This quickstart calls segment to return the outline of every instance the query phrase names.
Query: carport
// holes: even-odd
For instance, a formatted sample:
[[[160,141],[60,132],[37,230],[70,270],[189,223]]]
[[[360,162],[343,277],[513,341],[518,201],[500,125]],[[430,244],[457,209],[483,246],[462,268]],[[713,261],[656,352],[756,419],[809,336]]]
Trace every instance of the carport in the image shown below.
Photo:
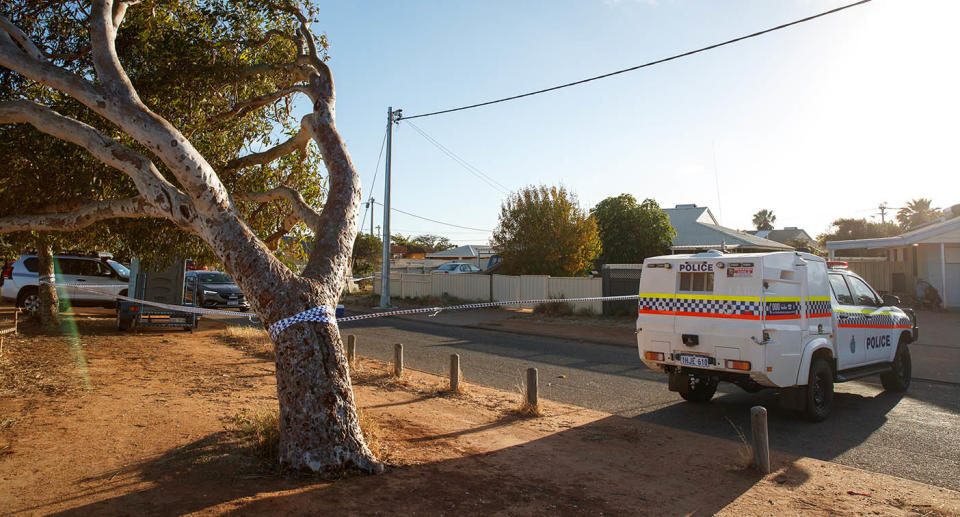
[[[887,249],[887,261],[882,263],[883,269],[877,274],[889,276],[881,280],[888,283],[894,293],[914,293],[918,280],[925,280],[935,287],[939,292],[945,308],[960,308],[960,216],[929,224],[894,237],[826,242],[826,247],[830,258],[834,260],[837,250],[872,249]],[[856,271],[853,262],[850,267]]]

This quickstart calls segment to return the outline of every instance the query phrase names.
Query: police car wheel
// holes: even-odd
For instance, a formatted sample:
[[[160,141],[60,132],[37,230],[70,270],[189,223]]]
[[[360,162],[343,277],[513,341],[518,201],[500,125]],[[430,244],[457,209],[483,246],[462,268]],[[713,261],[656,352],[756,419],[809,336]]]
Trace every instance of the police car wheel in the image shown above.
[[[833,372],[829,363],[824,358],[817,358],[811,367],[807,388],[807,402],[805,414],[809,420],[816,422],[825,420],[829,415],[832,408],[834,392],[833,387]]]
[[[127,331],[132,327],[133,323],[133,319],[129,317],[120,317],[118,316],[117,320],[117,324],[118,330],[123,331]]]
[[[912,377],[912,364],[909,349],[906,343],[900,342],[898,346],[893,362],[891,363],[892,371],[881,376],[881,382],[885,390],[890,392],[899,393],[907,391]]]
[[[689,390],[680,392],[683,399],[692,402],[702,403],[709,402],[717,390],[718,382],[716,379],[700,377],[690,376],[690,386]]]

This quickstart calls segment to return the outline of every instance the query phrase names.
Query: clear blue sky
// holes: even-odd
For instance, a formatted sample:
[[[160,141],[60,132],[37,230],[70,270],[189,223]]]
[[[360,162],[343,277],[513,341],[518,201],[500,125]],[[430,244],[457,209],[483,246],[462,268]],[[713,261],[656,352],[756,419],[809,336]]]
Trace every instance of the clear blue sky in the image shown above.
[[[667,208],[683,202],[709,206],[724,225],[747,230],[753,213],[765,207],[777,214],[777,226],[801,226],[814,236],[839,217],[871,217],[880,201],[898,207],[911,198],[928,197],[940,208],[960,202],[960,160],[957,155],[960,117],[959,32],[952,25],[960,16],[960,3],[953,0],[876,0],[868,4],[789,29],[677,61],[564,90],[484,108],[411,121],[459,156],[511,190],[538,183],[567,185],[588,209],[606,197],[628,192],[640,199],[651,197]],[[410,115],[489,100],[609,72],[742,35],[845,4],[848,0],[707,0],[382,1],[321,0],[317,31],[326,32],[337,91],[337,123],[363,179],[365,200],[369,195],[389,105]],[[494,229],[504,194],[464,170],[402,121],[394,130],[393,206],[419,215],[481,229]],[[446,235],[457,243],[486,243],[490,233],[450,228],[395,213],[393,233]],[[382,161],[373,197],[383,198]],[[381,224],[382,210],[377,206],[375,224]]]

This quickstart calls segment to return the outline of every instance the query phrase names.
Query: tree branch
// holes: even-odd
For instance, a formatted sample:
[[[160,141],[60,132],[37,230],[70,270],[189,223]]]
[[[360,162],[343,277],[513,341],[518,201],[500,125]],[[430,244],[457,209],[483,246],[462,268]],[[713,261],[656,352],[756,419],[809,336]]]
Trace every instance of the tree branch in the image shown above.
[[[11,22],[6,17],[0,16],[0,28],[4,32],[31,58],[35,60],[43,61],[44,57],[42,52],[30,39],[22,30]]]
[[[133,180],[139,192],[152,202],[158,211],[166,214],[166,217],[192,231],[195,223],[196,213],[189,198],[164,178],[149,159],[127,147],[118,143],[94,128],[76,120],[66,117],[47,107],[30,101],[18,100],[0,103],[0,124],[19,123],[29,123],[42,132],[82,147],[104,163],[121,171]]]
[[[74,211],[65,213],[43,214],[0,218],[0,234],[21,231],[73,231],[81,229],[99,221],[116,218],[166,218],[167,215],[155,208],[152,204],[142,197],[134,197],[125,199],[93,202]]]
[[[256,202],[267,202],[281,200],[289,201],[293,206],[293,210],[297,217],[305,223],[313,232],[318,232],[320,221],[320,214],[307,203],[299,192],[292,188],[287,186],[281,186],[268,191],[260,192],[250,192],[234,194],[234,199],[243,201]]]
[[[271,251],[275,251],[278,249],[280,240],[293,229],[300,219],[295,212],[290,212],[285,217],[281,223],[280,227],[272,234],[264,239],[264,242]]]
[[[264,165],[289,154],[295,151],[299,151],[304,158],[306,155],[306,147],[309,143],[310,139],[309,131],[302,129],[285,141],[271,148],[261,152],[249,154],[232,160],[227,163],[223,172],[230,172],[256,165]]]
[[[261,107],[298,92],[303,93],[307,93],[306,85],[298,84],[277,91],[237,102],[230,110],[217,114],[203,122],[188,133],[187,138],[191,137],[193,133],[204,127],[210,126],[236,116],[241,115],[251,110]]]

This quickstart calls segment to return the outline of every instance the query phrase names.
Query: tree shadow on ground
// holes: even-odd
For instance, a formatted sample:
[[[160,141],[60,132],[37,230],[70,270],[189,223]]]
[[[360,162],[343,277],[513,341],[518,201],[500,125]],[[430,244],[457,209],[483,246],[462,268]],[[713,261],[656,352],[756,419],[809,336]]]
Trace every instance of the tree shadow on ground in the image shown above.
[[[144,482],[145,488],[60,511],[57,515],[122,514],[178,514],[207,511],[249,514],[426,515],[581,515],[626,514],[637,515],[690,514],[707,515],[717,512],[751,488],[762,476],[740,466],[736,443],[707,438],[704,449],[687,447],[673,439],[679,431],[612,415],[601,420],[491,452],[470,454],[434,462],[391,468],[383,475],[350,477],[335,481],[322,481],[315,478],[258,474],[250,456],[229,433],[216,433],[119,472],[107,472],[83,484],[89,488],[72,496],[77,502],[98,497],[105,485]],[[450,445],[462,435],[484,433],[489,437],[499,432],[497,427],[513,423],[516,417],[508,417],[499,423],[407,437],[407,447],[458,449]],[[776,467],[787,467],[784,474],[792,483],[801,484],[808,476],[804,470],[793,465],[791,458],[777,456]],[[43,507],[20,510],[44,512]]]

